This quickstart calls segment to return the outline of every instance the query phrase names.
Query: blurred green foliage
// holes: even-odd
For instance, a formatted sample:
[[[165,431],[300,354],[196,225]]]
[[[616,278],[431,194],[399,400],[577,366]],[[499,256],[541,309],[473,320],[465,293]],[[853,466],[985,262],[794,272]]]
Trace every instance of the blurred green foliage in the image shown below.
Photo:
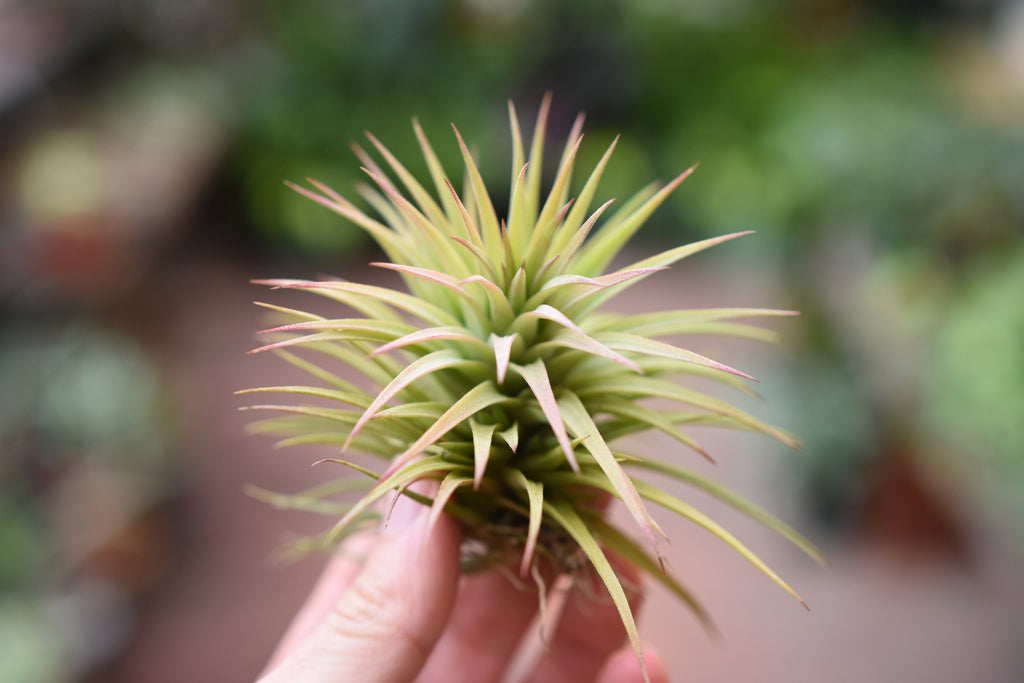
[[[929,426],[961,462],[960,467],[985,469],[984,476],[999,484],[1000,493],[1024,512],[1024,399],[1024,249],[1019,248],[1008,253],[991,256],[982,263],[975,264],[967,286],[953,297],[946,318],[939,329],[932,355],[934,374],[928,379],[926,411]]]
[[[102,331],[86,323],[70,323],[55,328],[22,326],[0,336],[0,373],[6,379],[0,386],[0,443],[5,443],[13,453],[19,445],[39,447],[32,440],[45,440],[45,457],[75,459],[91,449],[98,451],[91,456],[112,465],[145,469],[162,462],[168,447],[169,411],[158,374],[152,363],[134,343],[121,336]],[[55,459],[47,466],[60,467],[75,463]]]
[[[1019,130],[1003,130],[971,119],[942,78],[942,34],[916,32],[874,15],[813,18],[799,13],[801,3],[749,3],[745,11],[722,9],[723,18],[682,11],[688,3],[592,3],[576,1],[482,3],[396,0],[336,4],[302,0],[289,3],[264,3],[261,40],[246,56],[242,89],[244,137],[241,161],[253,217],[270,233],[307,249],[340,248],[361,237],[316,207],[284,191],[280,179],[315,175],[345,192],[360,177],[347,146],[367,127],[401,158],[417,158],[407,119],[415,113],[432,136],[450,135],[445,126],[454,120],[479,149],[484,174],[496,187],[508,182],[503,102],[510,97],[529,111],[546,89],[555,92],[555,124],[566,128],[578,109],[589,115],[584,154],[595,159],[614,134],[623,133],[617,176],[605,180],[603,192],[622,198],[637,189],[632,180],[651,170],[667,178],[698,160],[702,169],[676,198],[676,214],[661,217],[660,227],[665,238],[756,228],[788,243],[837,224],[870,230],[885,242],[935,239],[935,230],[952,231],[981,214],[1002,228],[1024,216],[1024,198],[1015,190],[1024,184],[1024,143]]]
[[[6,652],[0,660],[0,681],[72,681],[97,655],[82,644],[96,645],[110,635],[110,623],[90,621],[96,614],[81,615],[72,603],[81,590],[110,581],[111,596],[121,597],[111,578],[86,567],[90,555],[139,515],[176,493],[177,480],[174,475],[172,414],[157,368],[137,344],[124,337],[83,321],[44,324],[20,321],[0,330],[0,447],[0,637]]]

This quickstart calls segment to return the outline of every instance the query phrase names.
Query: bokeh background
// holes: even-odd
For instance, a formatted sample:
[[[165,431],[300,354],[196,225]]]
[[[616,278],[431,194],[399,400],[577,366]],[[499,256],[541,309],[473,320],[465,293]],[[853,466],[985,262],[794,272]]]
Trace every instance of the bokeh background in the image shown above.
[[[290,382],[289,368],[246,354],[264,320],[251,301],[269,296],[247,281],[255,277],[336,275],[369,280],[374,251],[361,232],[282,185],[312,175],[348,194],[361,175],[349,145],[369,129],[420,173],[410,121],[415,114],[454,173],[453,121],[475,146],[485,177],[498,192],[508,185],[507,99],[529,120],[546,91],[553,92],[552,140],[565,136],[578,110],[587,114],[583,167],[623,134],[599,193],[624,199],[648,181],[701,164],[630,248],[647,251],[733,230],[758,231],[649,280],[621,304],[629,307],[759,305],[799,308],[803,317],[780,324],[782,346],[695,340],[695,345],[763,378],[754,412],[802,435],[806,447],[796,454],[749,435],[708,436],[721,465],[708,471],[794,524],[824,548],[833,566],[821,570],[765,531],[699,500],[775,566],[812,605],[808,615],[736,556],[695,530],[670,522],[673,565],[715,614],[724,638],[712,641],[679,605],[655,593],[640,625],[681,681],[1021,681],[1024,675],[1024,4],[1021,0],[286,0],[0,0],[0,681],[251,681],[323,563],[317,556],[286,567],[272,562],[273,550],[291,534],[316,531],[325,520],[276,511],[242,493],[246,483],[292,492],[319,480],[315,451],[274,452],[267,441],[245,435],[237,388]],[[636,448],[670,448],[652,437]]]

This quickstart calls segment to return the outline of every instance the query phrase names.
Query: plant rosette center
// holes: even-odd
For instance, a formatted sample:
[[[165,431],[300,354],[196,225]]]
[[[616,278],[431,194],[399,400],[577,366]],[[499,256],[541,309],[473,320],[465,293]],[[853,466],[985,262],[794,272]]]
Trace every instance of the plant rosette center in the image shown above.
[[[707,613],[678,579],[665,571],[659,549],[662,533],[648,508],[651,504],[685,517],[718,537],[800,601],[795,592],[732,534],[683,499],[643,480],[644,473],[667,475],[699,489],[763,523],[821,562],[820,553],[794,530],[717,483],[685,467],[688,458],[711,458],[689,431],[696,424],[759,432],[795,447],[794,438],[719,398],[686,386],[686,379],[699,377],[749,394],[750,375],[665,340],[712,334],[772,340],[773,334],[747,320],[795,314],[791,311],[753,308],[679,309],[637,314],[614,313],[604,307],[612,298],[683,259],[748,233],[731,234],[673,248],[614,271],[608,268],[619,251],[693,169],[665,184],[651,183],[619,206],[610,201],[592,208],[599,181],[613,154],[614,141],[570,198],[576,154],[582,140],[582,116],[570,132],[546,193],[541,187],[549,99],[542,104],[528,151],[511,104],[512,168],[508,216],[499,219],[472,155],[456,129],[463,162],[463,191],[457,191],[417,122],[412,124],[431,179],[426,188],[372,134],[367,136],[382,165],[361,148],[355,148],[370,182],[356,189],[375,217],[316,180],[292,188],[368,232],[389,259],[372,265],[399,273],[405,290],[340,280],[259,280],[276,289],[299,290],[333,300],[345,317],[332,318],[265,303],[284,323],[265,331],[276,339],[254,351],[274,353],[317,381],[313,384],[266,387],[243,392],[283,393],[309,402],[247,406],[279,414],[254,424],[252,431],[280,436],[279,446],[325,444],[340,447],[343,455],[328,460],[359,472],[294,496],[253,489],[252,493],[278,506],[322,512],[338,518],[331,529],[301,547],[329,547],[376,519],[375,504],[394,490],[430,506],[432,522],[445,511],[459,519],[466,531],[466,569],[512,565],[524,579],[543,567],[562,573],[595,572],[608,590],[639,658],[641,644],[623,586],[606,553],[619,555],[664,584],[708,624]],[[622,438],[649,430],[659,431],[679,443],[678,451],[657,459],[630,453],[617,446]],[[606,520],[602,509],[609,498],[624,504],[641,535],[639,542]],[[368,468],[346,458],[351,450],[380,458],[380,468]],[[422,479],[434,482],[429,496],[411,486]],[[358,386],[339,367],[363,376]],[[353,502],[342,499],[355,490],[361,495]]]

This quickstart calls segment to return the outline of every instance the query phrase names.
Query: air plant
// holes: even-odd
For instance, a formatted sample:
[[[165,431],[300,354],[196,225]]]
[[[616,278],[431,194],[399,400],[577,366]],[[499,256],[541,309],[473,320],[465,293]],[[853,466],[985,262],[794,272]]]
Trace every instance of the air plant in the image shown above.
[[[660,549],[663,534],[648,508],[650,503],[669,509],[716,535],[798,600],[796,593],[733,535],[691,505],[636,475],[652,471],[686,482],[766,524],[817,559],[817,551],[796,532],[722,486],[678,464],[691,454],[710,457],[686,429],[695,424],[758,431],[795,447],[793,438],[726,402],[673,381],[671,377],[702,377],[744,390],[753,378],[731,367],[660,339],[685,334],[714,334],[766,338],[767,331],[736,319],[793,314],[784,310],[729,308],[624,314],[601,310],[613,296],[688,256],[747,233],[736,233],[681,246],[606,273],[619,250],[693,170],[689,169],[664,186],[650,184],[612,213],[610,200],[590,212],[595,192],[615,146],[613,141],[573,199],[569,198],[574,163],[582,138],[582,116],[570,132],[548,193],[541,191],[548,101],[543,101],[527,157],[515,109],[509,104],[513,170],[507,219],[499,218],[469,148],[455,129],[465,168],[465,189],[456,191],[417,121],[412,122],[435,192],[428,190],[371,134],[366,135],[387,169],[358,147],[354,147],[373,186],[360,187],[360,195],[381,216],[378,220],[315,179],[293,189],[361,227],[378,243],[389,261],[372,264],[398,273],[409,291],[339,280],[264,280],[260,284],[318,294],[356,312],[356,316],[331,318],[263,303],[292,322],[267,330],[281,338],[255,351],[272,351],[318,380],[318,386],[282,386],[250,389],[326,399],[303,404],[249,406],[285,413],[254,425],[254,431],[286,437],[277,445],[328,444],[381,457],[379,471],[339,457],[329,460],[370,476],[363,496],[353,503],[339,503],[332,497],[361,481],[349,476],[294,497],[254,490],[270,503],[337,514],[339,520],[313,545],[330,546],[369,522],[378,501],[394,490],[430,506],[430,523],[447,511],[464,526],[464,567],[517,567],[521,577],[542,581],[541,567],[568,574],[595,571],[607,589],[643,667],[636,625],[621,581],[608,558],[609,550],[636,564],[682,599],[705,624],[708,614],[686,588],[665,569]],[[666,458],[638,457],[613,446],[623,437],[647,430],[661,431],[682,445]],[[621,500],[645,539],[639,543],[607,520],[594,492]],[[359,372],[370,392],[328,369],[339,364]],[[414,481],[434,480],[432,497],[410,489]]]

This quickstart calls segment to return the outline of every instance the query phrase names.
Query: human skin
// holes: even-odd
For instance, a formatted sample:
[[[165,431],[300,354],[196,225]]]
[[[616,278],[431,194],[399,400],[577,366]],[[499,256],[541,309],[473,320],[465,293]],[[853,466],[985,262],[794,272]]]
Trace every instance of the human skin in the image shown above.
[[[397,505],[382,533],[354,535],[331,561],[271,659],[259,683],[336,683],[343,680],[371,683],[484,683],[501,681],[525,633],[536,617],[537,603],[497,571],[460,577],[459,565],[460,528],[454,520],[443,514],[433,528],[428,530],[427,509],[404,497]],[[627,636],[612,601],[599,599],[604,586],[596,578],[590,585],[573,587],[546,652],[542,654],[525,680],[530,683],[642,683],[644,679],[632,648],[623,647]],[[668,677],[660,658],[649,649],[643,650],[651,683],[668,683]],[[639,571],[622,561],[616,568],[628,582],[639,586]],[[639,590],[630,599],[634,609],[639,608]]]

